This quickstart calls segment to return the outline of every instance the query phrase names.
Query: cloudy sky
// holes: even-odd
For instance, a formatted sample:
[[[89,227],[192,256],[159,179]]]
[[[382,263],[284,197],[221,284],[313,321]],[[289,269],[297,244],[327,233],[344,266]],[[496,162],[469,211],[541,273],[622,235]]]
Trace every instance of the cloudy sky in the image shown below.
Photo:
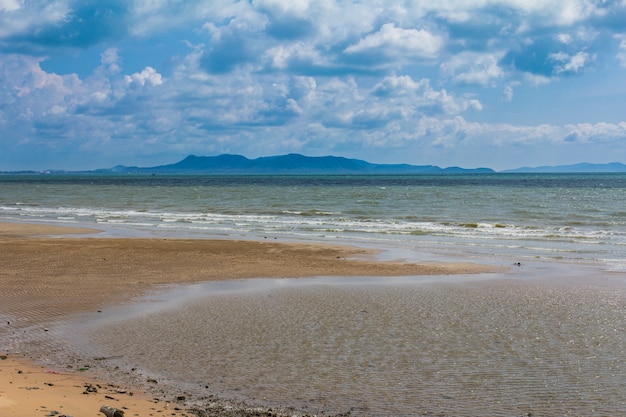
[[[487,166],[495,169],[588,162],[626,162],[626,0],[430,0],[400,1],[270,0],[225,1],[142,0],[0,0],[0,170],[43,169],[93,169],[120,164],[146,166],[175,162],[187,155],[241,154],[251,158],[290,153],[345,156],[380,163],[404,163],[470,167]]]

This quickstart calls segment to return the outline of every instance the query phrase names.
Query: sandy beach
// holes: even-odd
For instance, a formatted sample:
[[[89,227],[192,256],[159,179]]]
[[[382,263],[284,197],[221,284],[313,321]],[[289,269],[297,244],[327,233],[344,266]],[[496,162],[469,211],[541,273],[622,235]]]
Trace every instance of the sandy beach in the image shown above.
[[[427,275],[488,272],[494,268],[472,264],[453,264],[378,262],[373,259],[374,251],[349,247],[257,241],[110,238],[94,237],[95,230],[15,223],[0,223],[0,315],[6,319],[0,327],[0,337],[18,334],[22,329],[40,326],[42,332],[46,331],[45,324],[81,312],[94,312],[105,307],[129,301],[159,285],[260,277],[377,276]],[[27,352],[0,352],[4,355],[0,365],[0,415],[14,417],[28,417],[35,415],[95,416],[102,405],[106,404],[126,411],[127,415],[186,415],[185,404],[174,405],[176,398],[155,398],[149,394],[130,387],[113,384],[94,367],[81,367],[79,363],[71,369],[47,369],[30,357]],[[84,393],[87,386],[99,387],[96,392]]]
[[[106,405],[131,416],[275,416],[410,415],[471,416],[512,415],[622,415],[626,410],[623,371],[626,294],[623,274],[562,264],[513,265],[504,268],[468,263],[409,262],[404,260],[380,261],[376,251],[355,247],[285,242],[272,239],[253,241],[153,238],[100,237],[97,230],[34,224],[0,223],[0,413],[3,417],[62,416],[102,416],[100,408]],[[148,304],[170,291],[203,292],[198,298],[174,298],[175,308],[110,323],[111,314],[139,306],[142,296]],[[262,283],[250,292],[215,294],[211,288],[254,284]],[[267,290],[265,280],[282,288]]]

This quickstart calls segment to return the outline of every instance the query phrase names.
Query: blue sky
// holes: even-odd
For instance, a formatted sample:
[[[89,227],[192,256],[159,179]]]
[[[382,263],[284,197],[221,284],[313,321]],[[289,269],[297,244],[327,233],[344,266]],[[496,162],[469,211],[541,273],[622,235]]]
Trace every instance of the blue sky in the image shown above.
[[[251,158],[276,154],[336,155],[382,163],[432,164],[442,166],[509,168],[584,162],[626,162],[626,0],[464,0],[414,1],[253,0],[247,1],[115,0],[0,0],[0,170],[45,169],[89,169],[125,165],[150,166],[174,162],[188,155],[241,154]]]

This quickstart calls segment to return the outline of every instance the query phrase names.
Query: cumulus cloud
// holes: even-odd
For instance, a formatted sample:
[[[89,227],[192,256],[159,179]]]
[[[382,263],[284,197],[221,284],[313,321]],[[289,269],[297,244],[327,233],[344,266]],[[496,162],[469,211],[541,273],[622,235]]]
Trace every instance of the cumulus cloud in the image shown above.
[[[78,97],[85,92],[83,82],[75,75],[60,76],[48,73],[41,69],[40,63],[43,59],[17,55],[0,55],[0,73],[4,82],[0,83],[0,88],[4,102],[12,105],[8,107],[4,106],[2,111],[8,111],[17,119],[25,120],[37,118],[55,105],[69,106],[76,105]]]
[[[151,67],[145,67],[141,72],[135,73],[131,75],[126,75],[124,78],[127,84],[134,84],[142,86],[147,85],[155,86],[163,84],[163,80],[161,74],[157,73],[155,69]]]
[[[368,53],[374,51],[383,55],[399,55],[421,57],[432,57],[438,52],[442,45],[442,39],[426,30],[413,28],[407,29],[396,27],[394,23],[385,23],[377,32],[368,35],[358,41],[358,43],[348,46],[344,51],[349,54],[358,53]]]

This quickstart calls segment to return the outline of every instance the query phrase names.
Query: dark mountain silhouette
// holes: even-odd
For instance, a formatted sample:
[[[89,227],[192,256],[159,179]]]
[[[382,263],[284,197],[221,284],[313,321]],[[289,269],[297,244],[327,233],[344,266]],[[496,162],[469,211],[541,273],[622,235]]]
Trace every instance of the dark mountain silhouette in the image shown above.
[[[442,168],[432,165],[388,164],[374,164],[362,160],[333,156],[312,157],[296,154],[262,157],[254,159],[249,159],[241,155],[223,154],[215,156],[200,156],[190,155],[178,162],[171,164],[149,167],[126,166],[120,165],[110,168],[85,171],[50,170],[42,171],[20,171],[16,173],[68,173],[75,172],[86,173],[117,174],[132,173],[155,174],[252,174],[265,174],[269,175],[286,174],[325,174],[330,175],[345,174],[434,174],[457,173],[496,173],[492,168],[477,168],[469,169],[457,167]],[[618,162],[604,164],[582,163],[568,165],[529,167],[524,167],[500,171],[498,173],[626,173],[626,165]],[[0,173],[10,173],[1,170]]]
[[[456,167],[442,168],[430,165],[419,166],[406,164],[374,164],[360,160],[333,156],[311,157],[298,154],[292,154],[277,156],[262,157],[254,159],[249,159],[240,155],[223,154],[216,156],[199,156],[191,155],[176,163],[165,165],[144,168],[119,166],[106,170],[98,170],[102,172],[109,172],[122,173],[127,172],[173,174],[205,173],[210,174],[401,174],[424,173],[459,173],[470,172],[493,173],[493,169],[485,168],[467,169]]]

